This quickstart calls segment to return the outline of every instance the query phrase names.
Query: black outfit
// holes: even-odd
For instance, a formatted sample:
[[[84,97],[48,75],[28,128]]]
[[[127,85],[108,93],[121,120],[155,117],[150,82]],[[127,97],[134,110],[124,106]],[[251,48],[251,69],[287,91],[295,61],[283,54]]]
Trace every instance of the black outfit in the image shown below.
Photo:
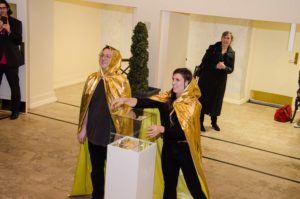
[[[19,113],[21,96],[20,91],[18,72],[19,71],[18,67],[24,64],[24,59],[20,51],[19,46],[22,42],[22,22],[12,17],[8,17],[8,22],[10,26],[11,31],[10,35],[4,30],[0,32],[0,61],[5,56],[6,63],[0,63],[0,86],[1,84],[3,74],[5,74],[9,84],[11,91],[11,111],[17,114]]]
[[[104,196],[104,190],[105,180],[104,169],[107,151],[107,144],[109,144],[110,136],[111,123],[110,122],[111,118],[106,98],[103,80],[100,80],[95,90],[90,102],[88,111],[87,130],[88,143],[92,167],[91,178],[93,186],[93,194],[92,192],[93,199],[102,199]]]
[[[178,181],[179,171],[181,168],[189,190],[194,199],[206,199],[206,197],[202,190],[193,162],[190,152],[188,144],[186,140],[185,135],[181,127],[176,115],[175,110],[170,116],[171,110],[167,103],[160,102],[149,99],[138,99],[137,103],[135,107],[140,108],[158,108],[160,113],[161,125],[165,127],[165,132],[162,134],[164,143],[162,150],[162,168],[164,179],[164,184],[165,186],[163,199],[177,199],[176,189]]]
[[[104,172],[105,162],[107,155],[107,147],[100,146],[94,144],[89,141],[88,143],[92,168],[91,177],[93,188],[92,198],[95,199],[103,199],[104,197],[104,193],[105,187],[104,189],[105,181],[105,176]]]
[[[299,72],[298,81],[298,85],[299,87],[297,91],[297,95],[295,101],[295,105],[293,114],[291,119],[290,122],[291,123],[293,122],[298,109],[300,105],[300,70]],[[296,125],[299,123],[300,123],[299,121],[298,123],[293,127],[297,127],[300,125]]]
[[[199,87],[201,91],[201,96],[199,100],[202,105],[201,116],[201,125],[203,125],[204,118],[204,114],[209,114],[212,120],[212,124],[216,124],[217,120],[217,116],[219,116],[221,112],[224,95],[226,87],[227,78],[227,74],[233,73],[234,69],[235,53],[231,47],[229,46],[226,53],[222,54],[221,42],[218,42],[213,45],[210,45],[202,59],[201,67],[201,71],[198,83]],[[221,61],[223,61],[226,67],[224,70],[216,69],[216,64]]]

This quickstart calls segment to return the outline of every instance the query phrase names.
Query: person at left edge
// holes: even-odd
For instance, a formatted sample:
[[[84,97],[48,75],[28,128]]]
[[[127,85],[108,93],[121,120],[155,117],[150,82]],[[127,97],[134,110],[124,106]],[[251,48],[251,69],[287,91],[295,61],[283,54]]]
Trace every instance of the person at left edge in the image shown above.
[[[23,60],[22,55],[20,51],[19,45],[21,45],[22,41],[22,22],[12,17],[11,16],[12,12],[8,3],[4,0],[0,0],[0,13],[1,17],[0,24],[0,86],[1,84],[3,75],[4,73],[6,77],[11,90],[11,110],[12,112],[10,118],[13,120],[18,118],[19,114],[21,96],[20,89],[18,71],[19,73],[19,66],[23,64]]]
[[[104,186],[105,178],[104,169],[107,151],[107,145],[109,144],[111,135],[112,128],[115,127],[117,132],[121,134],[121,130],[127,132],[125,128],[129,128],[130,126],[124,124],[113,114],[118,114],[118,112],[110,109],[111,105],[113,99],[121,97],[131,97],[131,91],[129,82],[125,75],[121,74],[120,67],[121,69],[121,56],[119,51],[109,46],[105,46],[100,54],[99,63],[100,67],[99,71],[92,74],[87,78],[82,95],[79,119],[78,132],[78,141],[83,145],[87,137],[89,151],[92,169],[91,174],[91,180],[93,189],[92,194],[92,199],[100,199],[104,198]],[[118,111],[122,112],[127,110],[123,109]],[[84,186],[83,181],[81,186]]]

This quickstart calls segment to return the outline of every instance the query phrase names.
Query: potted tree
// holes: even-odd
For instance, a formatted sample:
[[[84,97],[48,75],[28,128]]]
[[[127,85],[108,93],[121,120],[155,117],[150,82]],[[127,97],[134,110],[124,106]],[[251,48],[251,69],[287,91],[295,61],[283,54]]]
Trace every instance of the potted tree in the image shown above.
[[[133,31],[131,50],[132,55],[129,60],[129,72],[127,76],[131,86],[132,91],[132,95],[136,97],[148,97],[152,95],[157,94],[160,90],[160,89],[149,87],[148,82],[149,71],[148,66],[149,53],[148,52],[148,31],[146,26],[143,22],[138,22]]]

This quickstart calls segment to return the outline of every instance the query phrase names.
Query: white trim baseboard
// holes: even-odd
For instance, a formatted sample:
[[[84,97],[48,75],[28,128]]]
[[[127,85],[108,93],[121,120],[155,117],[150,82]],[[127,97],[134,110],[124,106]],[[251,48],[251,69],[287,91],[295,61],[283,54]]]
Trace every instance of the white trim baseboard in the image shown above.
[[[54,92],[47,92],[49,93],[45,93],[41,95],[35,96],[30,98],[29,103],[29,109],[31,109],[47,104],[54,102],[58,101],[57,100],[57,99]]]
[[[223,101],[229,103],[240,105],[245,103],[248,102],[249,99],[244,98],[237,100],[239,99],[227,98],[225,97]]]

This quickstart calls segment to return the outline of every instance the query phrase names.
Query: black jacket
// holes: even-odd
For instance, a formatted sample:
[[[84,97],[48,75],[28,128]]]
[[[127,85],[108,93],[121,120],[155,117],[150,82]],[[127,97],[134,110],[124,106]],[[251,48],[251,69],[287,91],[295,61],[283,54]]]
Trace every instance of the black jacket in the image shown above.
[[[6,32],[0,34],[0,56],[1,58],[4,51],[6,58],[7,62],[7,66],[12,67],[17,67],[24,64],[24,59],[19,47],[21,45],[22,41],[22,22],[12,17],[8,17],[8,21],[10,25],[11,33],[9,34]]]
[[[222,42],[218,42],[213,45],[210,45],[202,59],[201,65],[202,69],[199,79],[198,84],[201,91],[201,95],[200,99],[199,99],[202,105],[202,112],[209,114],[212,116],[218,116],[221,112],[223,99],[226,87],[227,78],[227,74],[231,74],[234,70],[235,54],[234,50],[230,47],[228,48],[226,53],[222,56],[221,43]],[[216,69],[216,66],[219,61],[223,61],[227,68],[223,70]]]

